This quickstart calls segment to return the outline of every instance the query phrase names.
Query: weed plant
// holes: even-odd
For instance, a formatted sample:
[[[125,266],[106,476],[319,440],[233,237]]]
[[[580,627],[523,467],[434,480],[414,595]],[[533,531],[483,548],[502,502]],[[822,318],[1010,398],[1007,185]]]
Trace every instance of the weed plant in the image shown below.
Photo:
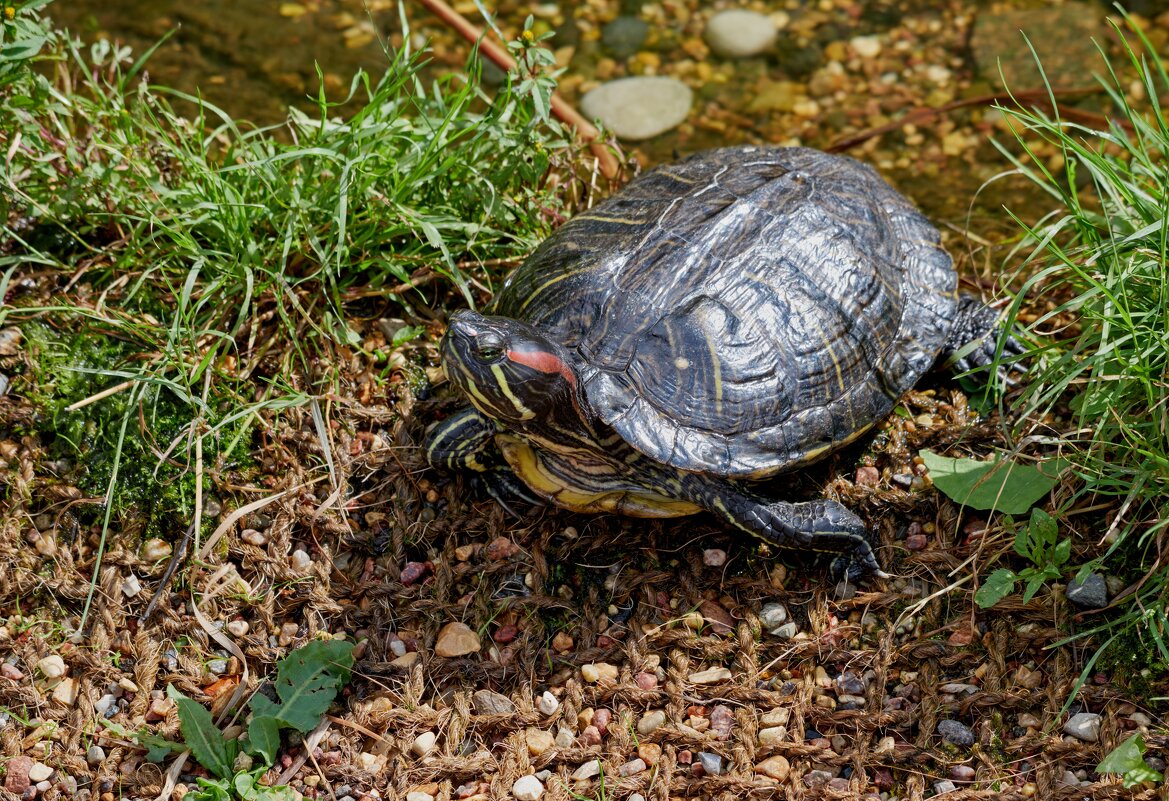
[[[1166,617],[1169,612],[1169,576],[1165,540],[1169,516],[1169,264],[1169,128],[1160,100],[1169,89],[1166,67],[1143,32],[1126,16],[1123,24],[1113,23],[1137,82],[1105,57],[1106,73],[1099,79],[1117,111],[1106,128],[1094,128],[1061,118],[1052,95],[1053,115],[1025,108],[1008,108],[1021,154],[999,145],[1014,166],[1057,201],[1059,211],[1032,225],[1019,221],[1027,233],[1023,289],[1014,300],[1013,314],[1025,303],[1043,309],[1042,299],[1056,299],[1030,327],[1040,344],[1030,355],[1033,371],[1021,396],[1028,426],[1042,419],[1062,421],[1048,432],[1062,437],[1077,480],[1063,511],[1101,507],[1111,510],[1094,537],[1099,542],[1078,576],[1101,568],[1125,578],[1130,588],[1112,601],[1124,608],[1121,616],[1098,616],[1076,636],[1098,636],[1103,646],[1087,664],[1082,678],[1088,676],[1103,653],[1134,677],[1169,663]],[[1058,154],[1059,170],[1037,148],[1040,142]]]
[[[352,321],[384,314],[393,297],[407,317],[424,302],[411,283],[436,279],[438,299],[449,285],[474,305],[473,285],[494,283],[501,265],[518,259],[546,235],[565,190],[544,181],[551,165],[572,163],[564,132],[548,115],[549,57],[530,33],[512,45],[522,71],[492,97],[480,89],[473,57],[465,74],[424,81],[425,53],[386,49],[387,68],[380,78],[359,72],[337,102],[320,91],[314,116],[294,111],[280,128],[253,128],[196,97],[148,84],[143,57],[104,41],[86,47],[40,17],[49,0],[33,0],[18,7],[0,3],[0,232],[0,326],[19,326],[27,356],[12,391],[38,402],[41,430],[58,454],[86,467],[75,479],[87,494],[103,494],[102,542],[114,512],[128,504],[198,518],[200,465],[247,458],[256,431],[273,425],[273,414],[309,404],[337,389],[339,363],[355,355],[375,364],[386,355],[366,352],[367,330]],[[398,333],[413,337],[423,329],[408,325]]]

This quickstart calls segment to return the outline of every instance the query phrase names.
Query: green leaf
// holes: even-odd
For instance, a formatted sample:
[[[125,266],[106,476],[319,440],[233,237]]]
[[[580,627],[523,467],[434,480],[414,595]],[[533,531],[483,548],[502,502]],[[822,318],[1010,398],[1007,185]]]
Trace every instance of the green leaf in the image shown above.
[[[1033,508],[1031,512],[1031,516],[1028,526],[1031,532],[1032,539],[1037,543],[1045,545],[1051,545],[1056,543],[1058,538],[1058,522],[1041,508]]]
[[[1099,773],[1112,773],[1123,774],[1124,788],[1130,788],[1145,781],[1160,782],[1164,778],[1161,773],[1150,768],[1144,761],[1145,744],[1141,733],[1134,733],[1109,753],[1099,764],[1095,770]]]
[[[202,777],[197,777],[198,789],[183,797],[192,801],[232,801],[232,796],[227,779],[208,780]]]
[[[1054,566],[1061,567],[1066,564],[1070,557],[1071,542],[1070,538],[1066,538],[1056,544],[1053,551],[1051,561]]]
[[[200,704],[186,697],[172,685],[168,685],[167,695],[177,703],[181,730],[185,742],[198,762],[215,775],[225,778],[233,776],[234,748],[235,744],[225,741],[220,730],[216,727],[209,711]]]
[[[1031,575],[1028,579],[1023,595],[1023,602],[1027,604],[1043,586],[1048,577],[1044,572]]]
[[[269,766],[275,763],[277,753],[280,745],[279,723],[274,717],[259,715],[254,715],[248,727],[248,735],[250,751],[261,756]]]
[[[308,732],[318,724],[339,690],[348,681],[353,662],[352,643],[336,640],[315,640],[291,653],[278,663],[275,686],[280,704],[260,694],[253,695],[250,703],[254,716],[270,716],[284,726],[291,727],[302,733]]]
[[[1023,514],[1052,489],[1064,464],[1059,459],[1046,463],[1040,468],[997,459],[987,462],[964,458],[945,457],[924,449],[920,454],[928,469],[934,485],[949,498],[963,505],[982,510],[992,510],[1012,514]]]
[[[391,346],[395,347],[410,341],[423,334],[426,330],[424,326],[411,326],[407,325],[399,329],[393,334]]]
[[[998,569],[989,575],[979,588],[975,594],[975,600],[980,608],[989,608],[1013,591],[1017,578],[1014,572],[1008,569]]]

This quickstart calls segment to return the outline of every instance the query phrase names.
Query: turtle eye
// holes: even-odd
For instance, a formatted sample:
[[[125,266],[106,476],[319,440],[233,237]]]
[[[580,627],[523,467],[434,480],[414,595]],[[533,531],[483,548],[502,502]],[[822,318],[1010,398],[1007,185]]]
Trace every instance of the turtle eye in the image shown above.
[[[476,338],[476,355],[482,362],[489,363],[496,362],[504,355],[505,349],[505,344],[502,338],[493,332],[488,332]]]

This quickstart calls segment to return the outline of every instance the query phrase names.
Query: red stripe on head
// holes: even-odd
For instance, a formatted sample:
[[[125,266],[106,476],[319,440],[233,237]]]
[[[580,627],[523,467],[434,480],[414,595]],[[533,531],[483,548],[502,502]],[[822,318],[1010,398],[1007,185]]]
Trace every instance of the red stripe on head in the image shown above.
[[[509,350],[507,355],[510,360],[547,374],[560,374],[575,390],[576,384],[576,376],[572,369],[559,357],[549,351],[527,351]]]

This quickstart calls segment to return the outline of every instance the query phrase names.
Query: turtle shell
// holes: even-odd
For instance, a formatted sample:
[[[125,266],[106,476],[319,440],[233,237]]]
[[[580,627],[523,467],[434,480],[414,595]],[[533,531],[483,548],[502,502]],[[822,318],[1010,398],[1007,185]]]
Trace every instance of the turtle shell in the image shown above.
[[[855,438],[887,415],[898,398],[931,367],[949,332],[957,306],[957,276],[934,227],[871,168],[852,159],[803,148],[738,147],[707,151],[643,174],[619,193],[562,226],[515,271],[495,299],[493,313],[526,321],[575,352],[582,365],[578,381],[593,412],[643,455],[681,469],[735,477],[761,477],[810,461]]]

